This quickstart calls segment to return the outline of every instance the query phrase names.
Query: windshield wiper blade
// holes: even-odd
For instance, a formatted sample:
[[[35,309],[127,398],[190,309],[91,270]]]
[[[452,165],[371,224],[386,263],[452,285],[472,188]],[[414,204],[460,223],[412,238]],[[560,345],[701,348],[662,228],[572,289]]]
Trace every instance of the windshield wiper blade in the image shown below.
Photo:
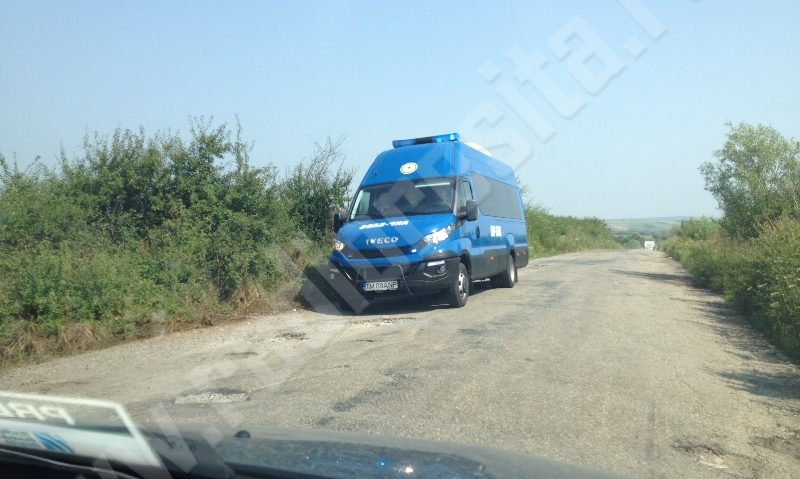
[[[410,210],[412,211],[407,211],[403,212],[403,215],[407,216],[416,215],[425,215],[440,214],[444,214],[447,212],[435,211],[430,211]]]
[[[140,479],[139,476],[131,475],[121,471],[111,468],[99,467],[95,465],[82,464],[75,462],[70,462],[46,457],[9,448],[0,447],[0,464],[8,465],[8,462],[16,462],[26,468],[34,465],[52,470],[57,470],[73,472],[79,474],[89,474],[91,478],[92,476],[104,477],[110,474],[116,477],[120,477],[126,479]]]

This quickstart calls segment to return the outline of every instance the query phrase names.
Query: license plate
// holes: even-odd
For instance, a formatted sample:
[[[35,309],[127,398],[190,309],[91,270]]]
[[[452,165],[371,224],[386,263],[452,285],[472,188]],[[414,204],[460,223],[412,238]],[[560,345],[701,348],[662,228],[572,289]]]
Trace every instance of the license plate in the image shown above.
[[[394,290],[398,289],[398,281],[380,281],[378,282],[368,282],[363,285],[363,291],[381,291]]]

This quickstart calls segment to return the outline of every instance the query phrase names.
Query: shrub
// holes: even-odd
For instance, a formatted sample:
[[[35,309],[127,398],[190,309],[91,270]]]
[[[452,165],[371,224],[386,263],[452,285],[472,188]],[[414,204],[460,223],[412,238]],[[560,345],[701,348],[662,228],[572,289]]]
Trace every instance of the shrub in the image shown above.
[[[683,220],[675,233],[680,237],[693,240],[704,240],[708,239],[714,234],[718,232],[720,228],[718,222],[712,219],[704,217],[699,218],[692,218]]]
[[[138,316],[135,321],[145,320],[150,310],[160,309],[165,298],[154,283],[141,275],[141,261],[133,252],[106,244],[77,242],[63,243],[57,246],[43,242],[30,249],[19,249],[6,256],[0,267],[0,273],[4,279],[0,299],[0,321],[24,320],[40,323],[47,334],[57,334],[68,323],[74,321],[101,321],[135,311]]]
[[[340,146],[343,140],[333,141],[329,138],[324,144],[316,143],[313,154],[308,163],[302,162],[296,165],[287,175],[280,188],[281,197],[285,202],[289,213],[296,221],[301,230],[313,240],[319,242],[330,242],[332,238],[332,220],[334,212],[344,208],[348,201],[348,190],[354,172],[343,168]]]
[[[281,179],[272,165],[256,168],[249,163],[249,146],[241,140],[241,131],[201,121],[193,123],[188,140],[168,132],[147,136],[144,131],[116,130],[109,138],[97,135],[84,141],[84,157],[70,161],[62,152],[60,168],[52,170],[39,166],[22,171],[0,158],[0,363],[20,356],[82,348],[79,338],[123,338],[143,336],[184,323],[207,322],[243,308],[253,312],[253,299],[281,290],[285,296],[298,287],[299,272],[328,248],[327,233],[333,209],[344,205],[352,174],[341,165],[340,141],[317,145],[309,164],[302,163]]]
[[[740,255],[741,261],[736,266],[736,279],[730,281],[729,287],[734,300],[768,336],[796,358],[800,358],[800,246],[800,221],[784,217],[764,227],[760,235],[747,243],[747,254]]]
[[[567,252],[598,248],[621,248],[621,243],[616,241],[603,221],[596,218],[577,218],[569,216],[553,216],[544,207],[528,205],[525,208],[529,247],[533,256],[543,256]]]
[[[35,165],[25,171],[20,171],[16,166],[10,167],[4,157],[0,154],[0,248],[19,248],[31,247],[42,241],[47,241],[56,244],[87,231],[86,212],[73,202],[66,201],[60,189],[59,178],[46,168]]]

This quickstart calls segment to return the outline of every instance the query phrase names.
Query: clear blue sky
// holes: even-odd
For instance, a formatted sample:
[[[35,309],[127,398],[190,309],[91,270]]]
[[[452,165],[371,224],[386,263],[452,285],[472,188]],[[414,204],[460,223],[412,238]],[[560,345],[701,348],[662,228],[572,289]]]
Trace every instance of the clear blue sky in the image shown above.
[[[345,135],[347,162],[361,171],[394,139],[456,131],[486,105],[500,115],[494,128],[485,123],[464,139],[515,138],[535,154],[517,170],[533,199],[555,213],[608,218],[716,214],[715,202],[705,190],[697,167],[724,143],[725,121],[769,123],[788,136],[797,137],[800,126],[800,1],[633,1],[589,0],[582,2],[406,2],[392,6],[379,2],[61,2],[0,2],[0,152],[24,165],[40,154],[44,163],[53,165],[61,144],[70,156],[79,156],[85,132],[111,133],[116,127],[186,130],[193,115],[232,123],[238,114],[247,139],[254,141],[253,162],[287,167],[310,153],[313,139]],[[570,117],[560,114],[531,82],[523,84],[507,54],[515,48],[547,60],[543,70],[557,90],[584,107]],[[532,111],[547,123],[551,136],[543,141],[521,118]],[[613,57],[579,59],[581,48],[596,50],[606,44]],[[495,148],[495,155],[513,164],[522,148]],[[583,64],[595,81],[577,80],[574,72]],[[638,4],[652,13],[650,20],[634,19]],[[558,32],[577,32],[570,41],[559,41]],[[517,99],[505,103],[500,91],[511,92]],[[563,59],[556,57],[560,43],[567,52]]]

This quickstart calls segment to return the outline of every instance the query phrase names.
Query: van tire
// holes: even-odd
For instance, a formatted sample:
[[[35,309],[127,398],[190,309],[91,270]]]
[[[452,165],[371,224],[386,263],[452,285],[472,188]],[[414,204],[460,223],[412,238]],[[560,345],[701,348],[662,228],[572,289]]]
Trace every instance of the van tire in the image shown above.
[[[504,288],[513,288],[518,279],[517,274],[517,269],[513,255],[509,254],[507,258],[507,264],[505,270],[501,273],[492,278],[492,284]]]
[[[452,285],[445,290],[445,295],[450,306],[456,308],[463,307],[467,302],[470,292],[471,279],[470,278],[469,273],[464,263],[459,263],[458,273]]]

